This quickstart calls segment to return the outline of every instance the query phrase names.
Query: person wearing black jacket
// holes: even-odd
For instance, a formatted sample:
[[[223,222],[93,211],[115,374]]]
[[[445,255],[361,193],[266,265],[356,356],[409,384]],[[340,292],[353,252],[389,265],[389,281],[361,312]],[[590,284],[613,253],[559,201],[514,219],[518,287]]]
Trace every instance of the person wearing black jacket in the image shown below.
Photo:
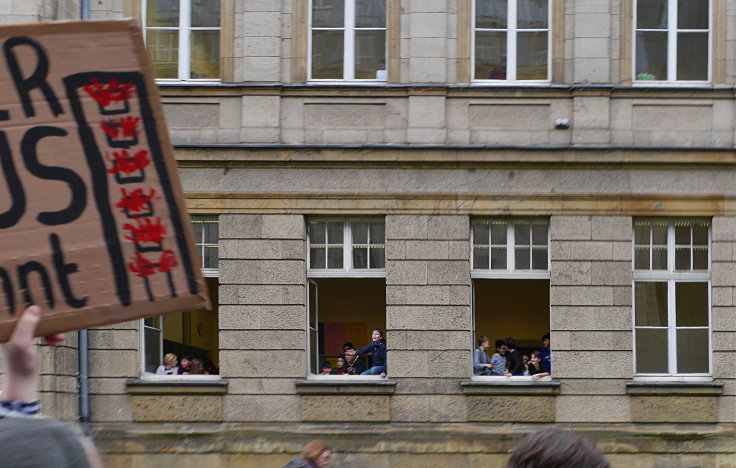
[[[372,341],[369,345],[362,349],[353,351],[354,354],[359,355],[371,354],[372,367],[360,374],[362,375],[380,375],[384,378],[387,372],[386,359],[386,343],[383,337],[383,333],[381,329],[375,328],[372,333]]]
[[[505,343],[508,350],[507,355],[507,376],[518,376],[523,375],[524,367],[522,362],[521,355],[516,348],[516,344],[515,339],[508,337]]]

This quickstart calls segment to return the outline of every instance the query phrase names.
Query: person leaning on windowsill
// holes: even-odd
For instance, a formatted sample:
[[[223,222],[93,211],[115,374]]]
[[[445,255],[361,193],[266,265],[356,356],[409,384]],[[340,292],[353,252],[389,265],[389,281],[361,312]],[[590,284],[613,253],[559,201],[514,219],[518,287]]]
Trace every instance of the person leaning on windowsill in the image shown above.
[[[66,468],[95,468],[103,466],[90,440],[77,437],[70,427],[63,423],[54,419],[36,416],[39,410],[38,396],[39,373],[37,348],[34,342],[35,331],[41,319],[42,311],[38,306],[31,306],[24,311],[16,325],[9,342],[2,346],[5,370],[0,398],[0,453],[2,453],[2,468],[39,468],[43,467]],[[58,334],[45,337],[46,344],[54,347],[65,338]]]
[[[489,338],[485,336],[478,337],[478,346],[473,353],[473,375],[490,375],[494,366],[486,352],[489,346]]]
[[[387,372],[386,359],[386,343],[383,337],[383,333],[381,329],[375,328],[372,330],[371,343],[363,349],[350,352],[346,352],[346,356],[349,353],[359,355],[371,354],[372,367],[360,374],[362,375],[380,375],[381,377],[385,377]]]

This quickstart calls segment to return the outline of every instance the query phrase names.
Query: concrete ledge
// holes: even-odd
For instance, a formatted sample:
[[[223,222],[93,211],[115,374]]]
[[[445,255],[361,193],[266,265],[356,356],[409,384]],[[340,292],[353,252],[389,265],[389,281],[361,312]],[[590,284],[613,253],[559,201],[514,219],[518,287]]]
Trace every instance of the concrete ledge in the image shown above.
[[[632,381],[634,382],[626,382],[626,390],[628,395],[660,395],[671,396],[675,395],[708,396],[720,396],[723,392],[724,383],[720,382],[643,382]]]
[[[308,380],[295,383],[297,394],[308,395],[331,395],[335,394],[344,395],[392,395],[395,391],[396,381],[381,380],[369,381],[365,380],[361,381],[353,381],[345,380],[335,381]]]
[[[169,395],[174,394],[197,395],[221,395],[227,393],[228,382],[220,380],[204,381],[173,381],[169,382],[165,381],[133,380],[125,382],[126,393],[133,395]]]
[[[464,381],[466,382],[459,382],[463,393],[469,395],[556,395],[560,393],[560,382],[552,381],[519,381],[497,382]]]

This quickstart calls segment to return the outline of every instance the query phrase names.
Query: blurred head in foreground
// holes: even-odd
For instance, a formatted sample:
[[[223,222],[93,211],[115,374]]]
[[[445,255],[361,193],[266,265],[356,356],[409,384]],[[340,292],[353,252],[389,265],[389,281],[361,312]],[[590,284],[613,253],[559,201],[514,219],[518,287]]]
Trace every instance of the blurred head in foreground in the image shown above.
[[[515,450],[508,463],[507,468],[610,468],[610,465],[600,450],[590,441],[568,432],[552,429],[548,429],[531,434],[525,437]]]

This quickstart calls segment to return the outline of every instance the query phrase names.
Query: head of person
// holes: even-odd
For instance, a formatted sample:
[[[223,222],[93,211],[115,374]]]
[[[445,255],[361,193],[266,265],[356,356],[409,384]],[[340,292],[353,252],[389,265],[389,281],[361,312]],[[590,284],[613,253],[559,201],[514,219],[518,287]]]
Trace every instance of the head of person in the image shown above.
[[[373,342],[378,342],[383,338],[383,334],[382,330],[378,328],[374,328],[372,331],[372,335],[371,338]]]
[[[345,362],[345,358],[343,356],[339,356],[337,359],[337,368],[342,368]]]
[[[326,359],[322,359],[320,362],[320,370],[323,372],[327,372],[331,371],[332,367],[331,365]]]
[[[180,367],[185,370],[187,370],[191,368],[192,359],[192,355],[183,355],[181,358],[180,363]]]
[[[522,362],[524,365],[528,364],[529,360],[530,360],[530,356],[526,354],[523,354],[522,357]]]
[[[327,445],[323,440],[315,440],[308,443],[303,449],[302,456],[310,461],[319,468],[324,468],[329,466],[331,462],[330,458],[332,453],[331,449]]]
[[[610,465],[600,450],[590,441],[571,433],[554,429],[547,429],[526,436],[514,451],[507,464],[507,468],[610,468]]]
[[[535,350],[531,354],[530,359],[530,363],[536,367],[538,366],[541,361],[542,357],[540,352]]]
[[[504,355],[506,351],[506,347],[505,342],[504,340],[496,340],[495,343],[495,348],[499,355]]]
[[[203,360],[197,358],[193,358],[191,362],[190,370],[190,374],[205,374],[204,364]]]
[[[509,337],[505,340],[505,344],[508,350],[515,350],[516,348],[516,342],[514,338]]]
[[[479,348],[483,350],[487,349],[489,345],[489,338],[486,336],[482,336],[478,338],[478,348]]]
[[[551,334],[547,333],[542,336],[542,343],[544,348],[549,348],[550,346],[550,335]]]
[[[164,365],[166,369],[170,368],[175,367],[177,363],[177,355],[173,353],[167,353],[164,357],[163,362]]]

